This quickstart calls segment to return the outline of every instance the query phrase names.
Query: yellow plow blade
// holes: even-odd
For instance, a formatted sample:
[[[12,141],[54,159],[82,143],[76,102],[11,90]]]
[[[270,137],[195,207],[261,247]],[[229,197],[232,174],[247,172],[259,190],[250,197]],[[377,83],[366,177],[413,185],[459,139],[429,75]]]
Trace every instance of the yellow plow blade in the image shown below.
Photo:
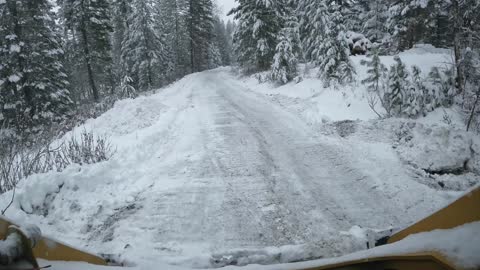
[[[303,270],[455,270],[457,269],[453,266],[440,254],[432,252],[420,253],[403,255],[378,257],[366,259],[362,259],[324,266],[305,269]]]
[[[100,257],[68,246],[46,237],[42,237],[42,238],[36,245],[33,250],[34,258],[39,258],[51,261],[71,261],[84,262],[92,264],[101,265],[107,265],[106,261]],[[8,228],[11,225],[17,225],[0,216],[0,238],[5,239]]]
[[[373,257],[316,267],[305,269],[303,270],[461,270],[453,265],[443,254],[436,252],[417,252],[409,254]],[[473,190],[451,204],[426,218],[391,236],[387,243],[390,244],[401,240],[410,235],[440,229],[451,229],[469,223],[480,221],[480,186]]]
[[[480,221],[480,187],[476,188],[451,204],[426,218],[399,232],[390,237],[388,241],[389,244],[399,241],[412,234],[430,231],[437,229],[451,229],[464,224]]]

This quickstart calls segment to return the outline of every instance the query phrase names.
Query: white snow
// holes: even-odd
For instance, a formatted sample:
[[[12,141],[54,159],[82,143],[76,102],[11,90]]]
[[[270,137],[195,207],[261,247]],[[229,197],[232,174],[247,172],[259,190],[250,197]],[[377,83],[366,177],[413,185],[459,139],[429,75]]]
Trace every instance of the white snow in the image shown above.
[[[474,223],[466,224],[450,230],[436,230],[409,236],[403,240],[396,243],[347,255],[342,257],[308,262],[286,265],[280,265],[264,267],[254,266],[244,269],[302,269],[355,260],[363,258],[369,258],[393,255],[408,254],[419,252],[437,252],[444,255],[456,266],[463,269],[474,269],[480,267],[480,258],[478,255],[480,252],[480,245],[478,245],[480,238],[480,221]]]
[[[228,266],[221,269],[227,270],[238,269],[246,270],[250,269],[267,270],[291,270],[312,268],[317,267],[362,259],[394,255],[411,254],[417,252],[435,252],[443,255],[455,266],[462,269],[475,269],[480,267],[480,245],[477,244],[480,242],[480,222],[474,222],[451,229],[447,230],[437,230],[417,234],[409,236],[403,240],[392,244],[350,254],[343,257],[316,260],[305,262],[285,264],[263,265],[254,264],[241,267]],[[50,262],[39,260],[40,265],[53,265],[54,269],[63,270],[87,269],[95,270],[112,269],[110,270],[125,269],[121,267],[106,267],[90,265],[84,263],[58,262]],[[169,265],[165,265],[161,263],[145,265],[128,268],[133,270],[158,269],[187,270],[192,268]],[[283,249],[281,253],[273,252],[256,255],[263,256],[266,261],[268,256],[272,260],[280,254],[283,256],[288,256],[292,254],[305,252],[299,247],[293,247],[290,249]],[[242,259],[231,256],[230,260]]]
[[[21,77],[15,74],[14,75],[10,75],[8,78],[9,81],[15,83],[19,81],[20,81]]]
[[[18,37],[14,34],[8,34],[10,35],[6,35],[5,38],[5,39],[9,40],[13,40],[17,38]],[[1,1],[3,0],[0,0]]]
[[[357,80],[355,84],[337,89],[323,87],[323,83],[315,77],[318,72],[304,65],[304,80],[298,83],[291,83],[278,88],[269,83],[259,83],[261,75],[241,79],[249,90],[265,95],[273,102],[296,115],[323,134],[337,134],[350,142],[356,150],[366,154],[357,161],[367,167],[372,162],[381,162],[385,164],[383,168],[391,168],[401,158],[404,163],[409,164],[421,183],[437,188],[452,190],[464,190],[480,182],[478,175],[480,168],[480,152],[478,148],[480,138],[472,133],[465,132],[465,125],[458,108],[439,108],[423,117],[415,120],[399,119],[376,120],[378,117],[368,105],[365,86],[359,82],[367,76],[365,67],[359,64],[366,56],[351,57],[357,69]],[[426,76],[432,67],[444,67],[452,58],[450,50],[434,48],[430,45],[421,44],[399,55],[409,69],[414,65],[420,67],[423,76]],[[429,176],[424,171],[461,171],[465,164],[472,173],[466,172],[459,176],[451,174]],[[394,63],[392,56],[384,56],[380,59],[387,67]],[[370,172],[383,174],[382,168],[373,168]],[[387,159],[392,162],[386,164]]]
[[[5,215],[17,222],[38,224],[43,233],[92,252],[111,254],[120,261],[140,269],[163,268],[167,269],[204,268],[229,265],[273,264],[338,256],[365,249],[369,233],[383,229],[404,227],[447,204],[478,180],[464,186],[443,190],[425,182],[428,177],[417,174],[407,162],[419,157],[413,152],[403,151],[408,145],[399,142],[397,133],[406,122],[400,119],[378,121],[364,99],[365,88],[359,83],[340,89],[324,89],[321,81],[306,75],[303,81],[276,88],[269,84],[259,84],[256,78],[237,78],[228,67],[190,75],[176,83],[149,95],[117,102],[113,109],[66,134],[65,138],[77,135],[84,129],[108,135],[117,149],[113,158],[106,162],[83,166],[73,165],[62,171],[30,176],[19,184],[14,202]],[[415,53],[417,49],[400,55],[406,63],[419,65],[424,71],[449,57],[445,52]],[[413,132],[423,134],[434,123],[440,136],[433,137],[438,147],[446,137],[439,111],[419,120]],[[463,154],[453,149],[465,142],[452,137],[452,162]],[[422,247],[431,248],[439,237],[433,232],[422,237],[434,239]],[[0,206],[9,203],[11,191],[0,196]],[[365,72],[358,64],[363,57],[354,57],[360,80]],[[391,249],[368,250],[366,254],[386,254]],[[292,269],[292,265],[275,265],[264,269]],[[406,239],[398,248],[404,250],[415,241]],[[453,255],[456,260],[468,259],[468,253]],[[454,110],[449,110],[455,125],[460,125]],[[454,230],[450,236],[465,237],[462,230]],[[68,264],[68,269],[83,268],[85,264]],[[294,265],[299,266],[331,262],[327,260]],[[452,244],[445,251],[464,250]],[[467,231],[478,230],[478,224],[465,227]],[[412,142],[419,146],[425,145],[414,136]],[[393,63],[392,57],[383,57],[386,63]],[[260,269],[259,265],[252,265],[245,269]],[[470,136],[460,135],[468,142]]]
[[[268,83],[258,84],[258,74],[246,79],[242,79],[250,90],[270,96],[270,99],[283,106],[300,114],[304,120],[311,124],[323,123],[332,121],[353,120],[367,120],[376,119],[377,115],[371,110],[367,103],[365,86],[360,83],[361,80],[367,77],[366,68],[359,63],[367,58],[365,56],[356,56],[351,58],[355,66],[357,73],[357,81],[352,85],[336,89],[334,87],[324,88],[322,82],[316,78],[318,71],[307,66],[302,66],[303,72],[304,80],[298,83],[292,83],[279,87]],[[429,45],[425,45],[419,44],[413,49],[399,54],[402,60],[409,68],[414,65],[418,66],[423,72],[422,76],[426,76],[432,67],[439,66],[444,67],[451,59],[451,53],[449,50],[433,48]],[[380,58],[387,67],[395,63],[392,56],[384,56]],[[458,113],[453,116],[458,118]]]
[[[19,52],[21,51],[21,47],[19,45],[13,44],[11,45],[10,46],[10,51],[11,53],[15,52]]]

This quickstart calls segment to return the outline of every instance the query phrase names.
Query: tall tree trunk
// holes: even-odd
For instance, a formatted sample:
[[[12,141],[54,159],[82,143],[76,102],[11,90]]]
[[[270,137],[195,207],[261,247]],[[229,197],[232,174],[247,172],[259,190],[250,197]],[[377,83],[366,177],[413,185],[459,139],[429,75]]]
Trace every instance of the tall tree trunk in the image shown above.
[[[461,36],[462,30],[462,14],[460,13],[460,9],[459,5],[458,0],[451,0],[452,6],[453,17],[454,43],[454,51],[456,74],[457,77],[456,80],[458,91],[460,94],[464,92],[464,82],[465,78],[462,61],[461,62],[462,54]]]
[[[175,80],[184,75],[183,72],[184,74],[183,70],[181,76],[179,76],[180,61],[179,58],[180,53],[179,52],[179,46],[180,44],[179,39],[179,35],[180,29],[179,20],[178,5],[176,1],[175,2],[175,9],[174,7],[175,13],[175,27],[174,48],[175,74]]]
[[[26,106],[29,110],[29,113],[32,118],[36,112],[36,107],[34,103],[33,93],[33,89],[29,84],[25,83],[28,79],[24,71],[26,63],[23,60],[21,56],[16,57],[18,65],[19,70],[15,70],[22,72],[21,80],[16,84],[22,85],[23,98]],[[10,3],[10,8],[12,15],[14,19],[14,32],[17,37],[19,41],[22,41],[24,35],[21,23],[19,22],[20,16],[18,13],[17,2],[12,0]],[[17,92],[17,87],[13,87],[14,91]],[[23,3],[24,6],[28,3]]]
[[[194,31],[193,26],[194,28],[193,13],[193,1],[195,0],[191,0],[189,1],[189,5],[190,27],[189,31],[190,41],[190,57],[191,71],[192,73],[196,71],[195,64],[195,58],[194,39]]]
[[[83,43],[82,45],[83,47],[84,54],[87,70],[88,79],[92,94],[95,102],[99,102],[100,98],[98,90],[96,86],[93,74],[92,65],[90,61],[90,52],[88,44],[88,36],[83,19],[82,17],[82,19],[80,29],[82,35]]]

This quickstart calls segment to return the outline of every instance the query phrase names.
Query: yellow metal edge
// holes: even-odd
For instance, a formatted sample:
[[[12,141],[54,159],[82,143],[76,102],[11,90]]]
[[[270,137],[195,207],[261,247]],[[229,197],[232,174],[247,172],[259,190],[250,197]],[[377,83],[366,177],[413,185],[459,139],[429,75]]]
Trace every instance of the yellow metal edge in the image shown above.
[[[426,232],[438,229],[451,229],[464,224],[480,221],[480,186],[475,188],[463,196],[444,208],[416,223],[398,232],[391,236],[387,243],[390,244],[399,241],[412,234],[418,234],[416,233]]]
[[[47,260],[54,261],[70,261],[85,262],[91,264],[107,266],[107,262],[102,258],[96,255],[83,251],[74,248],[47,237],[42,237],[33,250],[35,257]],[[2,216],[0,219],[0,238],[5,239],[8,227],[11,225],[17,225],[13,223],[13,222]]]
[[[407,254],[397,255],[390,255],[375,257],[354,260],[321,266],[302,269],[303,270],[329,270],[350,269],[354,270],[361,269],[376,269],[374,265],[385,263],[395,266],[395,265],[399,265],[403,262],[411,262],[413,263],[423,261],[427,261],[438,267],[438,269],[453,270],[461,270],[448,261],[448,260],[445,256],[437,252],[422,252],[418,253]],[[406,269],[401,267],[400,267],[395,269]],[[414,270],[419,268],[415,268]]]

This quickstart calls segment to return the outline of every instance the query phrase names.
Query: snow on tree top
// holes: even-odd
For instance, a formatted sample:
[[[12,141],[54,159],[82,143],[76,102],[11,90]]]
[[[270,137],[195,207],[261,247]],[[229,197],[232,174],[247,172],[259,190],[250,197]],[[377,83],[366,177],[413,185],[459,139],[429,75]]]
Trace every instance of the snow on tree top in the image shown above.
[[[16,44],[12,44],[10,47],[10,52],[12,53],[16,52],[20,52],[21,51],[21,47],[20,46]]]
[[[17,75],[15,74],[8,77],[8,79],[9,81],[15,83],[19,81],[20,81],[21,78]]]

